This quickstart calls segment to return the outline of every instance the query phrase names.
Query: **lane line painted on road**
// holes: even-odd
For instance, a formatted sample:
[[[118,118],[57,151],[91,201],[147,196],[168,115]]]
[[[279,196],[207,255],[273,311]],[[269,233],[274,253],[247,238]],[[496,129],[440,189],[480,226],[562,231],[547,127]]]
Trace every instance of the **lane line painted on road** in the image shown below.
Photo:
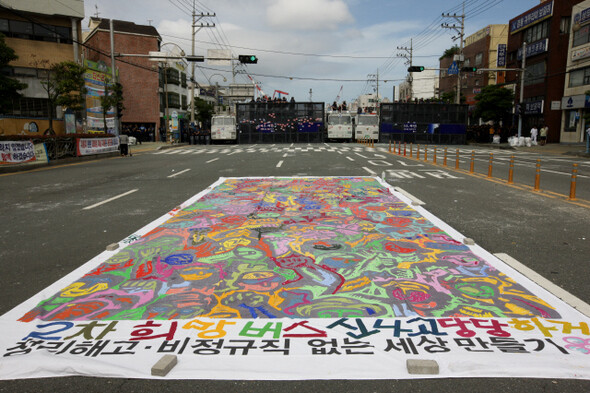
[[[182,174],[191,170],[192,169],[186,169],[184,170],[171,175],[167,176],[168,178],[172,178]]]
[[[351,161],[356,161],[352,158],[347,156],[346,158]]]
[[[219,160],[219,158],[216,158],[212,159],[208,161],[206,161],[206,163],[210,163],[215,161],[218,160]]]
[[[84,207],[83,210],[89,210],[102,205],[118,199],[138,191],[138,189],[134,189],[119,195],[100,202],[90,206]]]
[[[276,166],[278,168],[280,168],[282,166],[283,162],[283,160],[281,160],[281,162],[280,160]]]
[[[363,167],[363,169],[370,173],[372,175],[377,175],[377,173],[366,167]]]

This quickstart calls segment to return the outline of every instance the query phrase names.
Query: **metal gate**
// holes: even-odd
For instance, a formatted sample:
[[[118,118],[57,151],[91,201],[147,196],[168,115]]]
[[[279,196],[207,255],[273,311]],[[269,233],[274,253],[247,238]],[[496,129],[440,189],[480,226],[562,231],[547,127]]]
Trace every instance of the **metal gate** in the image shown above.
[[[380,126],[379,141],[385,143],[392,141],[398,141],[412,143],[464,144],[466,140],[466,128],[468,113],[468,105],[433,103],[419,103],[382,103],[380,109]]]
[[[238,133],[238,143],[317,143],[323,141],[324,125],[324,116],[325,106],[323,102],[308,102],[304,103],[292,102],[253,102],[249,103],[238,104],[236,109]]]

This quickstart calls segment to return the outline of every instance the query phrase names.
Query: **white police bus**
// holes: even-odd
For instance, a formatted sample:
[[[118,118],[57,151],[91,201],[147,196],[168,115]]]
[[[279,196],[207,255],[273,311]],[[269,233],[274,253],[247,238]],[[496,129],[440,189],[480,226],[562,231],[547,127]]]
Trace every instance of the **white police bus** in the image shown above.
[[[236,120],[235,116],[229,115],[213,115],[211,123],[211,138],[213,142],[217,141],[236,142]]]
[[[351,112],[345,111],[332,111],[327,113],[327,119],[326,123],[327,131],[327,138],[330,140],[348,141],[352,141],[353,135],[353,116]]]
[[[355,140],[373,140],[377,141],[379,138],[379,116],[375,113],[362,113],[356,115],[355,134]]]

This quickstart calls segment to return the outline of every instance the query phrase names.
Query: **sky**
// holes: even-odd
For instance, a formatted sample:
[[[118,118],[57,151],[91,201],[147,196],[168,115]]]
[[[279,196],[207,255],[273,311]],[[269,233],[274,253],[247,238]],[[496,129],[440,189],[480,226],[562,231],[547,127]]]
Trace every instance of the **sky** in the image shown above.
[[[271,97],[278,91],[289,93],[285,98],[300,101],[331,102],[337,100],[351,102],[361,95],[375,92],[378,73],[380,96],[392,99],[393,87],[399,85],[407,75],[407,57],[412,43],[413,65],[438,68],[438,60],[445,50],[459,43],[457,31],[441,27],[441,23],[460,26],[460,22],[451,15],[462,15],[465,6],[465,37],[491,24],[507,24],[509,20],[540,3],[537,0],[288,0],[84,0],[86,17],[82,27],[87,30],[89,17],[97,14],[100,18],[124,20],[138,24],[155,26],[167,48],[180,46],[187,55],[191,53],[191,25],[193,4],[197,13],[216,15],[199,20],[216,26],[203,28],[195,34],[196,44],[195,54],[207,56],[207,49],[230,49],[234,58],[240,55],[257,55],[259,63],[236,67],[237,73],[232,79],[232,67],[198,63],[195,79],[202,85],[215,84],[226,85],[232,82],[246,84],[255,81],[265,94]]]

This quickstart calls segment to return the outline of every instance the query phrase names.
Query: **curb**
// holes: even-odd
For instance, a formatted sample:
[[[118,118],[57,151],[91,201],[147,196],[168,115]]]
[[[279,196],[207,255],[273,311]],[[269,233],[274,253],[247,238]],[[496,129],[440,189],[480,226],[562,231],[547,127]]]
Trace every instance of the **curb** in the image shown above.
[[[113,152],[101,154],[84,156],[80,157],[69,157],[50,161],[46,163],[19,164],[7,166],[0,166],[0,173],[10,173],[26,171],[33,170],[41,168],[67,164],[75,162],[79,162],[92,161],[100,159],[120,156],[120,154],[117,150],[117,152]]]

